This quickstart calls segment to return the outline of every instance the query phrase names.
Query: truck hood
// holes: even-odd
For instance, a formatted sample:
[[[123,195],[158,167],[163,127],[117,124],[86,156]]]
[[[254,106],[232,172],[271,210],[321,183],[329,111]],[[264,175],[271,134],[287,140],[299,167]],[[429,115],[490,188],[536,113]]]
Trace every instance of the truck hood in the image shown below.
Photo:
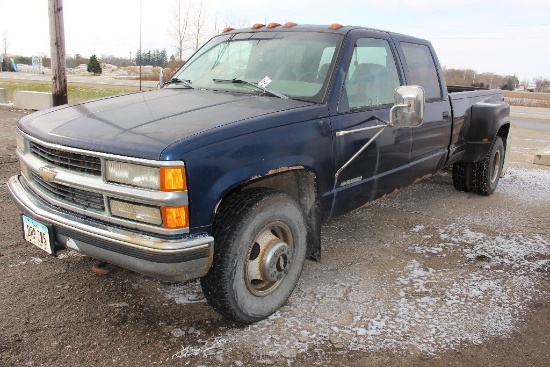
[[[267,115],[312,105],[307,102],[279,98],[204,90],[180,89],[164,89],[147,92],[130,94],[89,101],[73,105],[59,107],[34,113],[23,118],[19,123],[20,130],[32,136],[47,142],[93,151],[151,159],[159,159],[164,149],[174,143],[219,128]],[[278,119],[270,119],[275,124]]]

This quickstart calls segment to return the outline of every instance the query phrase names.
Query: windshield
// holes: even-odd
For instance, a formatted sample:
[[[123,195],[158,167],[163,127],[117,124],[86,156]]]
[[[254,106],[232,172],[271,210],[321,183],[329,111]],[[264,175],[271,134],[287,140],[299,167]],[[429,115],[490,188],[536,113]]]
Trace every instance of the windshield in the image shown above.
[[[264,94],[268,96],[282,96],[315,102],[323,102],[336,52],[343,36],[338,34],[306,32],[257,32],[224,35],[213,38],[196,53],[173,77],[189,82],[195,88],[248,93]],[[177,88],[178,84],[172,84],[167,88]]]

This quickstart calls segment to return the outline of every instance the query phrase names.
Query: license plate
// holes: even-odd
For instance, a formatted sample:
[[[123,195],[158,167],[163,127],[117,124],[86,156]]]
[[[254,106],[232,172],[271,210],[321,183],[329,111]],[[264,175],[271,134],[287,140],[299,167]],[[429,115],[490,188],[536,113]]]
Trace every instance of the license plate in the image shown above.
[[[53,253],[51,241],[51,235],[50,231],[48,227],[34,220],[23,215],[23,228],[24,236],[25,240],[31,243],[50,254]]]

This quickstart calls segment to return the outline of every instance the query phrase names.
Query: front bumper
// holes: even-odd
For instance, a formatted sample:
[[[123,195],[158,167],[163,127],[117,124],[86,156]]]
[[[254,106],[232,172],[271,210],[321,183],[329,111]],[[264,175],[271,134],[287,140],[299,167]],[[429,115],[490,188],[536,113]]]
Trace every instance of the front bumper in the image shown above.
[[[34,195],[25,185],[19,176],[12,176],[7,183],[8,189],[14,203],[22,213],[45,225],[53,227],[54,250],[71,248],[91,257],[101,260],[147,275],[160,279],[170,281],[183,281],[204,276],[211,266],[213,253],[213,237],[207,235],[197,236],[186,235],[184,238],[170,239],[147,235],[106,224],[100,221],[82,216],[51,205]]]

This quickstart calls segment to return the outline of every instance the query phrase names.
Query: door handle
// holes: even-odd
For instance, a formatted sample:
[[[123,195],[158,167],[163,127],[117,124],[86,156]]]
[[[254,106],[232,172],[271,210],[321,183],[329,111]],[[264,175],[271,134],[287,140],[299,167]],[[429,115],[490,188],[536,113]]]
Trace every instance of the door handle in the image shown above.
[[[445,111],[442,113],[443,119],[449,119],[450,117],[450,115],[448,111]]]

